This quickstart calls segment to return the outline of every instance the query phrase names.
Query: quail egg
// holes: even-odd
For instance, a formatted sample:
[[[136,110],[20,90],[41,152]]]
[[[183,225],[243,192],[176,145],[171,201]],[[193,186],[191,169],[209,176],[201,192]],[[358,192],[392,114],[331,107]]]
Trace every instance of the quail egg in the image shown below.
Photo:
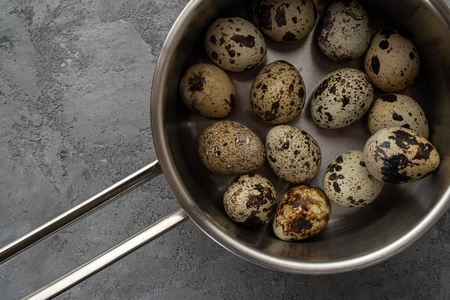
[[[364,160],[369,171],[376,179],[387,183],[400,184],[418,180],[435,171],[438,167],[440,163],[440,159],[439,154],[435,147],[427,140],[410,129],[399,127],[382,128],[371,136],[366,143],[364,149]]]
[[[322,159],[321,155],[321,151],[317,142],[310,134],[298,128],[288,125],[279,125],[272,128],[267,134],[265,141],[265,148],[268,162],[275,174],[282,179],[292,183],[299,183],[304,182],[314,177],[320,168]]]
[[[184,102],[192,111],[197,112],[204,117],[208,118],[219,119],[226,117],[230,114],[235,104],[235,89],[230,79],[225,71],[215,65],[206,63],[200,63],[190,66],[181,80],[180,87],[181,97]]]
[[[232,121],[223,120],[217,121],[206,128],[201,135],[199,139],[198,151],[200,159],[208,169],[216,173],[226,175],[239,175],[251,172],[262,166],[265,160],[264,145],[257,135],[251,130],[242,124]]]
[[[345,127],[360,119],[369,109],[374,97],[374,90],[368,76],[363,72],[359,70],[351,68],[342,68],[333,72],[326,76],[316,89],[311,102],[311,115],[314,122],[318,127],[329,129],[333,129]]]
[[[246,174],[240,176],[232,182],[224,194],[223,200],[225,211],[232,220],[237,223],[250,226],[259,225],[265,223],[275,212],[277,204],[277,197],[275,188],[271,182],[266,178],[257,174]]]
[[[364,161],[364,155],[362,151],[354,150],[343,153],[335,158],[328,166],[324,175],[323,186],[324,191],[329,200],[342,206],[353,207],[366,205],[376,199],[382,189],[383,183],[375,179],[369,172]]]
[[[388,94],[376,99],[368,115],[368,126],[371,133],[372,134],[383,128],[392,127],[403,127],[414,131],[423,137],[427,139],[429,134],[429,128],[427,119],[424,112],[418,103],[409,96],[401,94]]]
[[[298,41],[306,37],[312,30],[315,25],[317,15],[316,8],[312,0],[255,0],[252,4],[252,8],[253,20],[263,33],[275,41],[280,42],[289,43]]]
[[[366,72],[376,87],[386,92],[398,92],[404,90],[414,82],[415,78],[419,75],[420,63],[419,54],[412,41],[399,34],[396,30],[391,28],[382,30],[375,34],[372,38],[364,58],[364,67]]]
[[[371,32],[369,26],[369,18],[367,13],[363,6],[358,2],[353,0],[336,0],[329,5],[321,21],[318,33],[318,45],[322,52],[330,59],[336,61],[346,61],[355,59],[363,55],[369,45],[371,38]]]
[[[329,221],[331,212],[331,208],[330,201],[322,190],[308,185],[299,185],[293,187],[286,192],[279,203],[274,217],[273,228],[274,233],[279,239],[287,241],[297,241],[312,237],[320,232],[325,228]]]
[[[306,96],[304,83],[301,75],[297,69],[291,64],[285,61],[275,61],[264,67],[258,74],[251,87],[250,96],[250,102],[253,110],[256,115],[265,122],[271,124],[283,124],[291,121],[300,114],[304,106]]]
[[[225,18],[223,17],[218,19],[208,28],[205,39],[205,48],[208,55],[215,64],[228,71],[239,72],[253,68],[260,65],[265,59],[267,50],[265,41],[259,29],[252,23],[240,17],[233,17]]]

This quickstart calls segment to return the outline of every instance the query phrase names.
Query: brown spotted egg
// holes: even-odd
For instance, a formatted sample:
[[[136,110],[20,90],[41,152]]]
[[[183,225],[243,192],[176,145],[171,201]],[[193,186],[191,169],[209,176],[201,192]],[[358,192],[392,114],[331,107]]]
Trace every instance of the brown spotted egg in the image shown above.
[[[266,66],[259,72],[252,85],[250,93],[250,102],[253,110],[256,115],[265,122],[269,124],[283,124],[291,121],[300,114],[304,106],[306,97],[305,86],[301,74],[293,65],[288,62],[282,60],[273,62]]]
[[[331,212],[331,206],[329,200],[321,189],[306,185],[299,185],[293,187],[285,193],[279,203],[274,217],[273,228],[274,233],[279,239],[287,241],[297,241],[312,237],[320,232],[325,228],[329,221]]]
[[[376,87],[386,92],[398,92],[403,90],[413,83],[415,79],[419,74],[420,65],[419,54],[412,41],[399,34],[395,29],[384,29],[375,34],[372,38],[364,58],[364,67],[366,72]]]
[[[246,174],[240,176],[232,182],[224,194],[223,201],[225,210],[229,217],[235,222],[244,225],[251,226],[263,224],[274,214],[277,206],[277,197],[275,188],[271,182],[266,178],[257,174]]]
[[[429,128],[427,119],[424,112],[418,103],[409,96],[401,94],[388,94],[376,99],[368,115],[368,126],[371,133],[372,134],[383,128],[392,127],[402,127],[410,129],[427,139],[429,134]]]
[[[343,153],[335,158],[328,166],[324,175],[323,184],[323,189],[329,200],[335,203],[343,206],[352,207],[363,206],[375,200],[381,191],[383,183],[375,179],[369,172],[364,161],[364,155],[362,151],[353,150]]]
[[[226,175],[239,175],[251,172],[262,166],[265,160],[264,145],[256,134],[251,130],[245,126],[239,123],[231,121],[224,120],[218,121],[208,126],[202,133],[199,139],[198,151],[200,159],[208,169],[216,173]]]
[[[288,125],[279,125],[272,128],[267,134],[265,141],[265,148],[268,162],[275,174],[282,179],[292,183],[299,183],[304,182],[314,177],[317,173],[321,165],[321,151],[317,142],[310,134],[298,128]]]
[[[181,96],[183,101],[192,111],[197,112],[204,117],[218,119],[228,116],[231,112],[235,104],[235,89],[230,79],[225,71],[215,65],[206,63],[199,63],[189,67],[181,80],[180,87]]]
[[[267,50],[265,41],[261,33],[257,27],[250,22],[240,17],[232,17],[228,18],[219,18],[208,28],[205,39],[205,48],[208,55],[215,64],[228,71],[239,72],[253,68],[260,65],[265,59]]]
[[[312,30],[315,25],[317,15],[316,8],[312,0],[255,0],[252,4],[252,8],[253,20],[263,33],[275,41],[280,42],[289,43],[298,41],[306,37]]]
[[[413,131],[402,127],[391,127],[381,129],[371,136],[366,143],[364,149],[364,160],[369,171],[376,179],[388,183],[399,184],[418,180],[435,171],[438,167],[440,163],[440,159],[439,154],[434,146],[427,140]]]
[[[369,25],[369,18],[367,13],[363,6],[356,1],[352,0],[336,0],[329,5],[321,21],[318,34],[318,44],[322,52],[330,59],[336,61],[345,61],[354,59],[363,55],[369,45],[371,37],[371,33]]]
[[[333,129],[345,127],[360,119],[369,109],[374,97],[374,89],[367,75],[363,72],[359,70],[351,68],[342,68],[331,73],[323,79],[317,88],[313,96],[311,103],[311,115],[314,122],[318,127],[329,129]]]

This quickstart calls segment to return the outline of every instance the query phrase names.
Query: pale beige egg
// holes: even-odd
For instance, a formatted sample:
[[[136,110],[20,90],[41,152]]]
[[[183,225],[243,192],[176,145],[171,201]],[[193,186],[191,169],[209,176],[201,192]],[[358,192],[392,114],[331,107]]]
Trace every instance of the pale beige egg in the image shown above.
[[[224,208],[229,217],[235,222],[247,226],[254,226],[263,224],[274,214],[278,202],[275,188],[271,182],[266,178],[257,174],[244,174],[235,179],[226,190],[223,197]]]
[[[371,133],[372,134],[383,128],[392,127],[403,127],[414,131],[423,137],[427,139],[429,135],[429,128],[428,121],[420,105],[412,98],[406,95],[392,93],[384,95],[376,100],[373,105],[368,114],[368,126]]]
[[[317,16],[316,8],[314,2],[310,0],[257,0],[252,2],[252,10],[253,20],[263,33],[273,40],[278,42],[289,43],[295,42],[304,39],[311,32],[315,25]]]
[[[337,156],[328,166],[324,175],[323,182],[323,189],[328,198],[333,202],[342,206],[351,207],[356,207],[366,205],[370,203],[377,198],[381,191],[383,186],[382,182],[375,179],[368,170],[364,161],[364,155],[362,151],[352,150],[343,153]]]
[[[308,133],[298,128],[288,125],[279,125],[272,128],[268,133],[265,140],[265,148],[268,162],[275,174],[282,179],[292,183],[301,183],[313,178],[317,173],[320,168],[322,159],[320,147],[315,139]]]
[[[219,119],[227,117],[231,112],[235,105],[236,99],[234,87],[227,73],[215,65],[206,63],[198,63],[188,68],[181,80],[180,85],[180,93],[183,101],[192,111],[197,112],[205,118]]]
[[[363,72],[357,69],[349,68],[341,68],[331,73],[323,79],[317,88],[313,96],[311,103],[311,115],[314,122],[318,127],[329,129],[333,129],[345,127],[359,120],[369,109],[374,97],[374,89],[368,76]]]
[[[305,84],[299,71],[289,62],[279,60],[271,63],[263,68],[256,77],[251,87],[250,96],[250,103],[255,114],[266,123],[275,125],[287,123],[295,119],[301,112],[304,106],[306,98]]]
[[[346,61],[355,59],[363,55],[369,45],[371,38],[371,33],[369,25],[369,17],[364,7],[358,1],[352,0],[349,1],[337,0],[330,3],[326,11],[321,20],[317,38],[320,50],[329,58],[334,61]]]
[[[210,170],[216,173],[226,175],[239,175],[251,172],[261,167],[265,160],[264,145],[257,135],[251,130],[245,126],[239,123],[231,121],[224,120],[213,123],[204,130],[199,138],[198,151],[199,156],[203,164]]]
[[[376,87],[386,92],[398,92],[404,90],[414,82],[415,78],[419,75],[420,65],[419,53],[413,42],[400,34],[395,29],[389,28],[380,31],[373,36],[365,55],[364,62],[364,67],[366,72],[375,86]]]
[[[240,17],[228,17],[230,18],[220,17],[208,28],[204,42],[206,51],[211,60],[220,67],[228,71],[237,72],[241,72],[259,66],[265,59],[267,50],[265,41],[262,34],[256,26],[247,20]]]
[[[364,160],[370,173],[378,180],[388,183],[394,184],[412,182],[420,179],[430,174],[436,170],[440,163],[440,157],[438,152],[434,146],[427,140],[413,131],[402,127],[392,127],[381,129],[371,136],[366,143],[364,149]]]

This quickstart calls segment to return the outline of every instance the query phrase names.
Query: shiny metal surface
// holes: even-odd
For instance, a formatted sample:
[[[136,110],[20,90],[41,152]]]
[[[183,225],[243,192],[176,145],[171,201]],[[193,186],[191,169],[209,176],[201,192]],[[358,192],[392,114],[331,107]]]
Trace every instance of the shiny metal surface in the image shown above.
[[[165,217],[139,232],[129,238],[116,246],[72,271],[62,276],[53,282],[52,282],[25,298],[37,300],[44,299],[50,299],[58,295],[87,278],[100,271],[111,264],[146,244],[185,220],[186,220],[187,216],[185,212],[182,208],[178,208]]]
[[[58,216],[32,231],[0,249],[0,263],[1,265],[28,248],[48,237],[60,231],[75,222],[83,218],[112,201],[144,183],[161,174],[161,169],[157,161],[155,161],[137,171],[101,192],[95,195],[69,210]]]
[[[326,229],[315,237],[301,242],[291,243],[278,240],[271,231],[271,223],[260,229],[250,229],[238,226],[227,217],[222,206],[222,194],[233,178],[213,174],[203,167],[197,155],[197,139],[204,128],[213,122],[192,113],[184,106],[178,94],[178,82],[184,70],[195,62],[208,61],[203,49],[203,38],[207,25],[220,15],[240,15],[248,18],[248,3],[244,1],[229,1],[193,0],[187,6],[174,25],[161,52],[153,83],[151,105],[152,128],[159,161],[170,187],[189,216],[203,231],[225,248],[250,261],[269,268],[287,272],[312,274],[340,272],[359,269],[375,264],[398,253],[410,245],[426,232],[450,206],[450,189],[449,146],[446,140],[449,136],[450,100],[450,16],[448,8],[440,1],[401,0],[397,1],[362,1],[370,13],[373,32],[391,25],[411,35],[421,55],[422,67],[420,76],[415,85],[403,92],[418,100],[427,115],[431,130],[430,139],[441,155],[441,165],[437,172],[418,182],[401,185],[386,185],[377,201],[365,207],[357,208],[344,208],[333,205],[331,220]],[[344,63],[331,62],[322,55],[314,40],[316,32],[312,32],[306,40],[294,45],[280,45],[269,41],[266,64],[278,59],[288,60],[300,70],[306,85],[308,99],[303,113],[290,123],[310,133],[320,145],[323,157],[322,167],[317,176],[307,183],[320,187],[325,168],[334,157],[347,150],[362,150],[369,133],[364,119],[346,128],[331,130],[320,129],[313,124],[309,115],[309,100],[315,88],[325,75],[341,67],[354,67],[362,69],[361,60]],[[249,87],[261,68],[240,74],[229,74],[237,91],[237,104],[229,119],[240,122],[253,130],[263,139],[271,127],[261,122],[253,113],[249,105]],[[270,178],[277,189],[279,198],[291,185],[275,177],[266,163],[257,173]],[[323,12],[328,1],[315,1],[319,15]]]

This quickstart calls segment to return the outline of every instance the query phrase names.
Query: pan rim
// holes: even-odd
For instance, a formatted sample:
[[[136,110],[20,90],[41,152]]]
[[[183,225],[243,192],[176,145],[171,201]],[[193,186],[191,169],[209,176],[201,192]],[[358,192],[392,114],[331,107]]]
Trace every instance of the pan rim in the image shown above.
[[[275,270],[292,273],[307,274],[331,274],[362,269],[374,265],[391,257],[403,251],[426,233],[446,211],[450,206],[450,187],[448,187],[443,196],[445,200],[436,202],[425,217],[424,217],[402,237],[387,245],[372,252],[348,259],[328,262],[315,262],[295,261],[290,259],[274,256],[240,242],[222,230],[207,218],[189,194],[181,176],[174,164],[164,131],[164,121],[165,102],[163,98],[165,82],[168,76],[167,72],[176,49],[181,39],[183,31],[196,13],[205,6],[214,3],[209,0],[191,0],[181,13],[175,22],[166,39],[155,69],[151,95],[151,121],[154,144],[157,156],[165,177],[178,202],[193,222],[212,239],[223,247],[240,257],[259,265]],[[431,6],[434,14],[440,18],[450,33],[450,9],[440,0],[427,0],[427,4]]]

